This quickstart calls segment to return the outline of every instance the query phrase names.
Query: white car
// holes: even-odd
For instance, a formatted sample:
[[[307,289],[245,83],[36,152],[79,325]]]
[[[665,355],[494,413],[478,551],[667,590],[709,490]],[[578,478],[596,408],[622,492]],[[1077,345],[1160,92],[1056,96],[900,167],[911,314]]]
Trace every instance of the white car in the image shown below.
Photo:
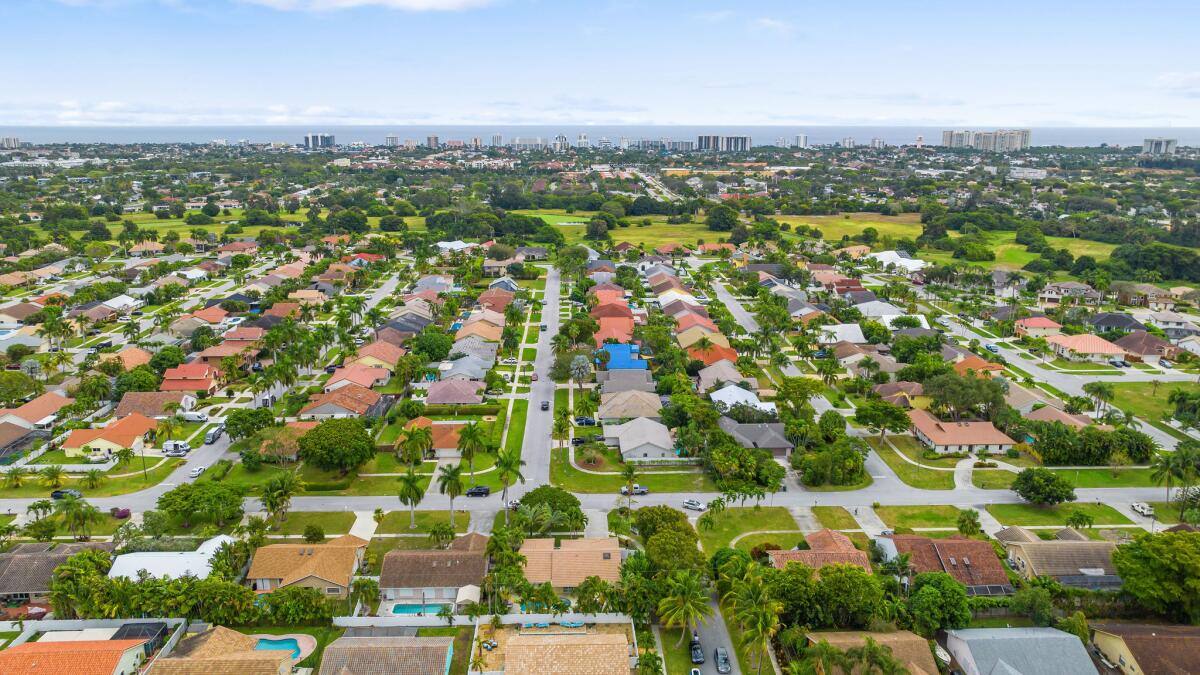
[[[705,504],[698,500],[694,499],[685,499],[682,504],[684,509],[701,512],[706,511],[707,508]]]
[[[518,359],[510,357],[506,358],[502,361],[502,364],[507,365],[514,365],[518,363]]]
[[[1154,508],[1148,504],[1140,502],[1131,504],[1131,509],[1135,512],[1146,517],[1153,517],[1155,514]]]
[[[205,472],[208,467],[206,466],[196,466],[189,471],[189,476],[192,478],[196,478],[200,476]]]

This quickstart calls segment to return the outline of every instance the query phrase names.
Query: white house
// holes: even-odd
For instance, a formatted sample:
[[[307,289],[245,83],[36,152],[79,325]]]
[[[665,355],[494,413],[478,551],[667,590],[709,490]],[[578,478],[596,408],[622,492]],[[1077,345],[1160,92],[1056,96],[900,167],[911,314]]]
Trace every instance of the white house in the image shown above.
[[[131,579],[137,579],[143,570],[153,578],[179,578],[188,574],[199,579],[205,579],[211,572],[211,560],[223,544],[236,542],[233,538],[225,535],[218,535],[202,543],[194,552],[139,552],[120,555],[115,558],[108,574],[110,578],[125,577]]]
[[[848,342],[856,344],[865,344],[867,341],[862,331],[861,327],[857,324],[835,324],[821,326],[818,330],[818,343],[822,345],[831,345],[840,342]]]
[[[867,257],[877,260],[885,268],[893,267],[910,274],[924,269],[928,264],[927,262],[919,259],[913,258],[906,252],[894,250],[870,253]]]
[[[143,301],[134,298],[123,294],[114,297],[102,303],[111,308],[118,313],[124,314],[143,306]]]
[[[776,413],[776,407],[774,403],[761,401],[756,394],[735,384],[729,384],[719,390],[712,392],[709,396],[713,403],[728,410],[738,404],[744,404],[765,412]]]
[[[675,459],[674,446],[668,428],[659,422],[643,417],[639,417],[623,424],[603,425],[603,434],[605,443],[618,448],[623,458],[632,461],[644,459]]]

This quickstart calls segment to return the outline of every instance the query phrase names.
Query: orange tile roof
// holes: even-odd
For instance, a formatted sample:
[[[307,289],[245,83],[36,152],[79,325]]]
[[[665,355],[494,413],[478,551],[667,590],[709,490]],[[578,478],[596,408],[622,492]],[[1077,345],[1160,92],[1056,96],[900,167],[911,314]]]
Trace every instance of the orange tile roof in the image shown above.
[[[596,576],[611,583],[618,580],[621,561],[620,547],[616,538],[601,538],[563,539],[557,549],[553,538],[526,539],[519,552],[526,558],[525,575],[529,582],[536,585],[549,581],[555,587],[576,587],[589,576]]]
[[[389,378],[389,374],[385,369],[365,366],[358,364],[353,364],[336,369],[324,386],[328,387],[338,382],[345,381],[367,388],[371,388],[381,381],[385,381]]]
[[[701,361],[707,366],[715,363],[721,360],[728,360],[732,362],[736,362],[738,355],[736,351],[730,347],[724,347],[720,345],[714,344],[705,349],[701,349],[697,347],[693,347],[687,350],[690,357]]]
[[[434,449],[457,450],[461,430],[465,427],[466,423],[446,422],[435,423],[427,417],[422,416],[414,419],[405,425],[405,430],[420,427],[427,427],[431,429]]]
[[[229,313],[218,305],[214,305],[192,313],[191,316],[202,320],[208,323],[213,324],[220,323]]]
[[[303,414],[320,406],[329,404],[337,406],[359,415],[364,414],[381,399],[382,395],[375,391],[352,383],[330,392],[317,395],[312,398],[309,404],[299,411]]]
[[[943,422],[924,410],[916,409],[908,412],[913,427],[936,445],[1011,445],[1015,442],[996,428],[991,422],[983,421],[957,422]]]
[[[1015,325],[1027,328],[1049,328],[1047,329],[1061,328],[1062,325],[1047,317],[1029,317],[1016,320]]]
[[[126,652],[143,644],[145,640],[127,639],[123,640],[96,640],[53,642],[28,642],[0,651],[0,671],[6,675],[113,675]]]
[[[954,364],[953,368],[957,374],[964,375],[969,372],[998,372],[1003,371],[1003,365],[987,361],[976,355],[973,354],[966,357],[962,360]]]
[[[869,556],[863,551],[857,549],[846,535],[829,529],[825,529],[805,536],[810,550],[769,551],[768,555],[773,566],[781,570],[790,562],[797,562],[816,570],[830,564],[848,564],[860,566],[867,571],[871,571]]]
[[[65,397],[53,392],[47,392],[11,411],[16,416],[31,423],[36,423],[56,413],[64,407],[73,403],[73,398]]]
[[[1089,334],[1081,334],[1079,335],[1056,335],[1045,338],[1049,344],[1058,345],[1072,352],[1083,354],[1104,354],[1119,355],[1127,353],[1122,348],[1098,336]]]
[[[149,363],[153,355],[149,352],[136,346],[129,346],[115,353],[103,355],[100,360],[103,362],[113,360],[119,361],[125,370],[131,370],[141,365],[145,365]]]
[[[616,318],[604,317],[599,320],[599,328],[594,335],[595,344],[599,347],[608,339],[611,338],[622,343],[628,343],[632,337],[634,325],[632,318]]]
[[[155,421],[139,413],[135,412],[103,428],[73,430],[63,444],[63,448],[81,448],[97,440],[104,440],[125,448],[131,448],[137,439],[154,430],[158,426]]]
[[[408,351],[403,348],[385,341],[377,340],[359,348],[357,356],[351,361],[355,361],[367,357],[371,357],[393,366],[399,362],[400,358],[404,356]]]

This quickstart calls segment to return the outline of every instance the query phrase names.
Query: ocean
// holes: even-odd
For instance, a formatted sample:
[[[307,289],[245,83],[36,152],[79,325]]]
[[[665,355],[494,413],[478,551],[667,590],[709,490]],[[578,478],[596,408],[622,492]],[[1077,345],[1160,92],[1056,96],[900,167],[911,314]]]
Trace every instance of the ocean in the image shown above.
[[[515,137],[539,137],[549,142],[562,133],[573,145],[582,132],[593,146],[603,136],[615,144],[623,137],[633,140],[643,139],[694,140],[700,135],[747,135],[758,145],[772,144],[780,137],[791,140],[798,134],[807,134],[809,144],[833,144],[849,137],[863,146],[876,137],[890,144],[912,144],[921,135],[928,146],[940,143],[943,127],[891,126],[719,126],[517,125],[428,125],[362,126],[315,125],[311,126],[249,126],[75,127],[0,127],[0,137],[14,136],[31,143],[206,143],[220,138],[234,143],[242,139],[257,143],[274,142],[301,143],[306,133],[333,133],[338,144],[360,141],[373,145],[382,144],[388,134],[423,143],[428,135],[438,136],[441,141],[454,140],[469,141],[476,136],[489,145],[494,134],[501,134],[506,143]],[[1181,145],[1200,146],[1200,127],[1156,128],[1116,127],[1033,127],[1032,143],[1039,146],[1141,145],[1144,138],[1154,137],[1176,138]],[[987,130],[991,127],[969,127],[975,130]]]

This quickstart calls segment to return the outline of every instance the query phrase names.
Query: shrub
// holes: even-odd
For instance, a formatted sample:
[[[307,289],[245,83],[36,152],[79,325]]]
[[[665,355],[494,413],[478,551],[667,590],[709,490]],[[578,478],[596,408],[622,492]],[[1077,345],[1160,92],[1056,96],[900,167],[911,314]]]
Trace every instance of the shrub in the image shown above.
[[[321,526],[314,524],[310,524],[305,527],[303,535],[306,542],[309,543],[318,543],[324,541],[325,537],[325,532]]]

